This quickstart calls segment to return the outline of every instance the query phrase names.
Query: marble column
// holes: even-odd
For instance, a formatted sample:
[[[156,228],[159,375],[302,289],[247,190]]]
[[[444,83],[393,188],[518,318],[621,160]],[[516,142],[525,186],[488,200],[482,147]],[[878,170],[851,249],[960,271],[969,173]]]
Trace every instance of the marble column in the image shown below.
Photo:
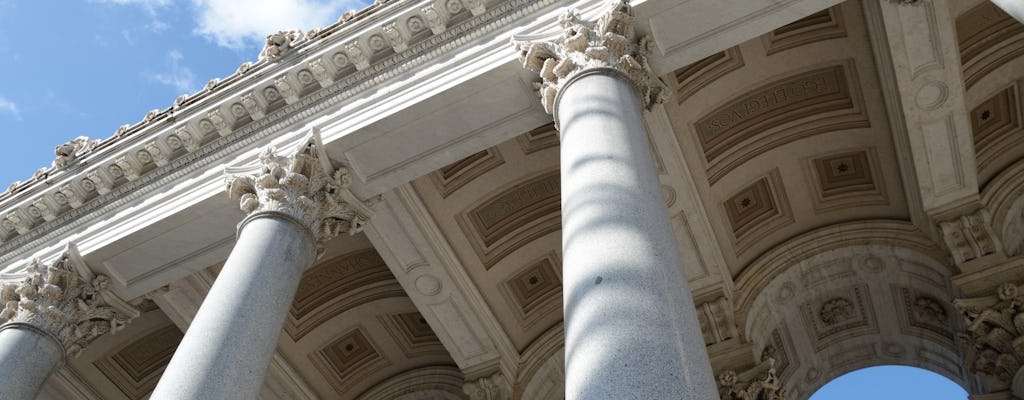
[[[0,314],[0,400],[31,400],[37,396],[45,380],[65,362],[66,357],[75,357],[92,341],[103,334],[121,329],[130,319],[138,316],[138,311],[120,300],[109,291],[110,279],[103,275],[94,275],[82,261],[72,246],[51,264],[45,265],[34,259],[26,268],[27,276],[20,281],[0,284],[0,300],[5,304]]]
[[[349,180],[345,170],[336,170],[322,151],[318,135],[314,133],[291,155],[279,156],[271,149],[261,153],[258,171],[228,170],[227,189],[230,196],[238,200],[247,217],[239,224],[237,242],[188,329],[151,397],[152,400],[255,399],[259,393],[287,313],[291,305],[303,272],[314,262],[324,242],[344,232],[356,233],[371,216],[370,209],[357,200],[348,189]]]
[[[718,399],[718,392],[681,261],[677,243],[665,207],[641,112],[664,100],[665,88],[646,65],[651,43],[645,38],[636,39],[633,29],[634,20],[630,6],[618,0],[595,21],[587,21],[573,11],[560,18],[562,31],[558,39],[548,40],[526,36],[515,38],[526,68],[541,74],[541,99],[546,110],[554,115],[561,136],[561,153],[564,311],[565,315],[566,399]]]
[[[992,0],[992,2],[1019,22],[1024,23],[1024,0]]]

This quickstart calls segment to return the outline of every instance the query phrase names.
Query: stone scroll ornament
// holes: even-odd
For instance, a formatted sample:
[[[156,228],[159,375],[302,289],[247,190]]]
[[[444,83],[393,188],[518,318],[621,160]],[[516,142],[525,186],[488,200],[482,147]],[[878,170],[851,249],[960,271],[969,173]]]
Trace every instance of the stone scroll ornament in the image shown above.
[[[777,375],[774,359],[769,358],[760,364],[742,373],[737,373],[731,370],[721,373],[718,380],[721,400],[784,400],[788,398]]]
[[[587,70],[602,68],[618,71],[628,78],[638,90],[642,104],[648,110],[667,99],[669,92],[664,84],[649,67],[647,59],[654,45],[648,36],[638,38],[634,29],[635,21],[631,7],[626,1],[618,0],[612,2],[596,21],[585,20],[578,11],[570,10],[559,18],[561,30],[555,38],[550,35],[514,35],[513,40],[525,68],[539,74],[542,80],[537,86],[545,112],[555,114],[555,102],[559,91],[563,85],[575,76]]]
[[[67,356],[75,357],[90,343],[101,335],[119,331],[132,319],[140,315],[139,311],[112,293],[110,289],[111,281],[107,275],[94,274],[81,258],[76,248],[69,244],[61,255],[49,265],[36,260],[31,261],[26,268],[27,275],[19,280],[0,283],[0,299],[4,304],[0,317],[0,326],[15,324],[30,325],[52,336],[62,345]]]
[[[1024,363],[1024,287],[1011,283],[1003,283],[998,287],[993,295],[982,297],[958,299],[954,301],[954,306],[960,311],[965,323],[965,333],[960,336],[973,350],[973,361],[969,368],[974,372],[989,376],[1002,384],[1010,384],[1015,375]]]
[[[257,167],[227,168],[227,190],[230,197],[239,201],[240,209],[249,215],[263,212],[284,214],[305,226],[317,239],[317,254],[322,256],[325,242],[343,233],[354,234],[360,232],[373,215],[372,207],[380,198],[363,201],[359,199],[350,191],[351,177],[346,167],[335,167],[326,155],[318,130],[314,128],[291,155],[279,155],[272,147],[261,152]]]

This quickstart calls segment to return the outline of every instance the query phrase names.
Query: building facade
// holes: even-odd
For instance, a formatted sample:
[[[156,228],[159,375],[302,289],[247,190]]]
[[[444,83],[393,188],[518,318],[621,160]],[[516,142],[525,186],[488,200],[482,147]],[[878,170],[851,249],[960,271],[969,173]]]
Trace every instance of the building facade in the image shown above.
[[[869,366],[895,364],[921,367],[961,384],[975,400],[1024,397],[1024,91],[1024,3],[1012,0],[645,0],[383,0],[321,29],[273,33],[256,60],[99,141],[83,137],[56,147],[54,162],[0,195],[0,399],[624,399],[803,399],[840,374]]]

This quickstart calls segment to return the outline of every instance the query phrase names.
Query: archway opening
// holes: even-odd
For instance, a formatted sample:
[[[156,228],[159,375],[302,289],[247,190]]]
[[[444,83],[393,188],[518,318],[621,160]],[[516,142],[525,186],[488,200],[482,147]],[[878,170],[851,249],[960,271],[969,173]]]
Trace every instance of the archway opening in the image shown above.
[[[966,400],[969,396],[964,389],[954,382],[938,374],[919,368],[904,366],[888,365],[860,369],[840,376],[827,383],[811,396],[809,400],[860,400],[864,399],[885,400],[921,399],[938,400]]]

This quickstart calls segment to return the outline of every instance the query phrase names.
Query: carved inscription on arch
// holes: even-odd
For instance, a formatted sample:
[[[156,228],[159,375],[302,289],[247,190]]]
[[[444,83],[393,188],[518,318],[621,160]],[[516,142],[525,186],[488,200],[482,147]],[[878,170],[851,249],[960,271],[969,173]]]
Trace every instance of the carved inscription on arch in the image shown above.
[[[737,97],[698,120],[694,126],[708,163],[709,180],[712,184],[737,166],[759,154],[778,146],[801,138],[831,131],[870,126],[861,103],[852,63],[846,63],[809,71],[776,81]]]
[[[470,239],[471,244],[488,270],[502,258],[523,245],[541,236],[560,229],[560,178],[558,170],[543,173],[521,182],[485,200],[458,217],[459,225]]]

